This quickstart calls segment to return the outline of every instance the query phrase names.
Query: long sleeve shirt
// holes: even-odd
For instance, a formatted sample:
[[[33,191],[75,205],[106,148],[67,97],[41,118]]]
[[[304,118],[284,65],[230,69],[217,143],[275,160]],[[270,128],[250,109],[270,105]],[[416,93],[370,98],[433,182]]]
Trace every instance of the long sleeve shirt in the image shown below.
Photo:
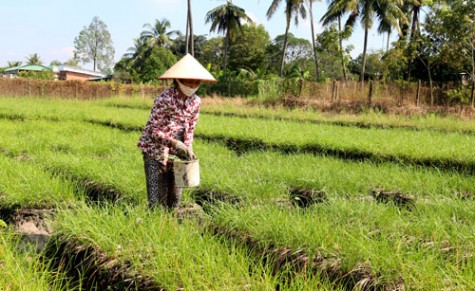
[[[137,146],[146,154],[166,165],[167,163],[169,154],[175,154],[170,141],[183,133],[183,142],[188,147],[192,145],[194,131],[198,120],[201,101],[197,95],[193,95],[185,99],[178,98],[178,90],[175,88],[169,88],[160,93],[156,99],[152,108],[150,116],[146,124]]]

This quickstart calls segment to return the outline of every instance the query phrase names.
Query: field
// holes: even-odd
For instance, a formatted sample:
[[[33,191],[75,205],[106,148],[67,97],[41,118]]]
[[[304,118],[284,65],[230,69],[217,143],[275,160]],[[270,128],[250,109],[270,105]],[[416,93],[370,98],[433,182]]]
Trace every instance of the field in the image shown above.
[[[162,209],[148,210],[142,156],[136,144],[149,114],[153,99],[135,98],[119,98],[85,101],[24,98],[1,98],[0,103],[0,221],[0,266],[0,290],[78,290],[82,289],[197,290],[475,290],[475,230],[475,121],[435,115],[413,116],[387,115],[373,112],[356,115],[345,114],[331,115],[307,110],[251,107],[205,100],[195,134],[194,149],[200,160],[201,184],[199,188],[186,189],[178,210],[172,212]]]

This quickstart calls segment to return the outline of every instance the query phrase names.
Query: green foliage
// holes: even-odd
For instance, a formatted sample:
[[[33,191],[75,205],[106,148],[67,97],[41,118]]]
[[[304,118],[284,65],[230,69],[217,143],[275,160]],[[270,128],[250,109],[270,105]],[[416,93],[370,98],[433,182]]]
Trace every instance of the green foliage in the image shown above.
[[[148,24],[148,23],[144,25],[145,30],[140,33],[140,38],[147,42],[150,46],[165,47],[169,47],[172,43],[171,36],[179,34],[177,31],[166,31],[172,26],[169,20],[164,17],[161,21],[156,18],[154,25]]]
[[[365,78],[374,79],[378,79],[382,77],[385,70],[385,63],[383,60],[383,52],[379,50],[379,51],[374,52],[367,54],[366,59],[365,74]],[[351,73],[357,74],[361,72],[363,59],[363,54],[360,54],[357,58],[351,61],[348,67]]]
[[[197,58],[201,64],[206,65],[210,64],[210,70],[213,72],[218,72],[223,70],[224,54],[224,37],[215,37],[207,40],[202,46],[202,54]]]
[[[107,26],[99,17],[95,16],[88,27],[84,27],[74,41],[74,45],[75,49],[74,52],[78,59],[84,63],[93,62],[93,69],[104,70],[113,66],[114,46],[113,48],[111,36],[107,28]]]
[[[262,25],[257,26],[252,24],[250,25],[243,25],[241,33],[236,36],[235,40],[231,42],[229,52],[229,70],[235,70],[242,68],[249,69],[254,71],[259,70],[265,70],[267,63],[267,59],[266,50],[268,46],[271,43],[269,34]]]
[[[145,42],[141,42],[138,40],[141,44],[134,53],[125,56],[115,65],[115,73],[117,77],[125,77],[123,78],[131,77],[134,82],[139,83],[159,83],[158,77],[177,61],[176,57],[168,48],[156,46],[147,46]]]
[[[398,45],[391,49],[386,53],[382,57],[383,66],[382,71],[383,80],[399,80],[403,79],[405,74],[407,70],[408,59],[405,53],[404,49]],[[402,44],[399,41],[398,44]]]
[[[342,58],[346,68],[351,58],[350,53],[354,46],[349,45],[345,49],[340,49],[340,38],[344,39],[348,37],[347,32],[345,31],[339,31],[336,24],[324,28],[324,31],[319,34],[316,39],[316,48],[318,55],[322,78],[328,77],[332,79],[342,79],[343,75]]]
[[[19,77],[31,79],[48,80],[53,80],[54,76],[54,73],[50,71],[20,71],[18,74]]]
[[[469,104],[471,100],[470,101],[471,91],[471,86],[460,86],[460,87],[450,90],[446,91],[446,93],[448,98],[448,102],[451,104]]]
[[[34,54],[33,54],[27,57],[27,65],[42,65],[42,62],[38,54],[36,53]]]

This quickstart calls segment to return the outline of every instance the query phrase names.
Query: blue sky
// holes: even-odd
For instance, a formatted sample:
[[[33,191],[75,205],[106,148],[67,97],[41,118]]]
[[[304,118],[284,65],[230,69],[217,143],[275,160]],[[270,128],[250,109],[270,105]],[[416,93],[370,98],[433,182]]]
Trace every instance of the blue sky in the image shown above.
[[[20,61],[25,62],[28,56],[37,52],[44,64],[48,64],[53,60],[65,61],[73,57],[74,39],[84,27],[90,24],[94,16],[98,16],[107,26],[112,38],[115,51],[115,61],[119,60],[129,47],[133,46],[133,39],[138,37],[145,23],[154,23],[156,19],[167,18],[171,23],[171,29],[185,32],[187,0],[83,0],[79,1],[67,0],[1,0],[0,7],[2,14],[2,25],[0,25],[0,67],[6,66],[8,61]],[[247,14],[257,23],[264,25],[272,38],[285,32],[285,18],[283,4],[271,20],[267,20],[265,15],[272,0],[233,0],[234,4],[245,9]],[[209,29],[210,25],[205,23],[204,19],[207,12],[217,6],[224,4],[225,0],[193,0],[193,18],[195,34],[205,34],[209,37],[218,36],[214,33],[210,34]],[[300,20],[298,27],[292,25],[289,31],[298,37],[310,39],[310,21]],[[353,35],[346,44],[350,43],[356,46],[351,55],[356,56],[362,52],[362,44],[363,34],[359,24]],[[318,21],[326,10],[327,2],[318,2],[314,4],[315,26],[316,34],[323,30]],[[373,30],[370,32],[369,49],[376,50],[385,46],[385,40]],[[86,68],[90,68],[91,64],[80,64]]]

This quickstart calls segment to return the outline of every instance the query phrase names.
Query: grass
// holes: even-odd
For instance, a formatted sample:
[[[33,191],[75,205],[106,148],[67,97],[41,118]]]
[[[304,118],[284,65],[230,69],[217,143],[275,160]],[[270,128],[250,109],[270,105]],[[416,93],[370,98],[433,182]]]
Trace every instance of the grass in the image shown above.
[[[60,274],[51,273],[46,266],[40,262],[40,256],[35,253],[19,247],[20,243],[19,237],[8,230],[0,229],[0,274],[0,290],[71,290]]]
[[[15,158],[10,158],[0,154],[0,199],[1,207],[6,208],[14,207],[31,208],[50,208],[54,207],[58,204],[71,204],[79,198],[75,193],[78,193],[75,186],[64,179],[52,176],[39,167],[32,164],[24,162],[18,159],[28,159],[28,155],[18,156]]]
[[[98,248],[120,264],[132,263],[132,271],[151,276],[159,283],[169,288],[202,289],[274,289],[279,283],[283,290],[346,288],[332,285],[325,268],[332,265],[339,270],[341,275],[356,273],[362,268],[369,268],[375,284],[391,287],[402,279],[407,289],[475,289],[474,259],[472,255],[475,250],[472,222],[475,218],[472,177],[454,170],[440,171],[436,168],[393,162],[356,161],[328,156],[294,152],[288,153],[254,148],[249,151],[233,151],[225,143],[196,139],[193,147],[200,158],[202,189],[225,192],[243,198],[243,202],[233,207],[226,204],[208,205],[206,218],[201,225],[190,219],[178,220],[174,214],[159,210],[153,214],[145,209],[145,183],[140,152],[135,146],[141,132],[115,129],[85,122],[89,120],[126,125],[132,128],[143,126],[148,114],[147,110],[114,105],[115,100],[93,103],[55,102],[40,104],[36,113],[25,110],[16,112],[13,105],[6,110],[0,105],[0,112],[11,115],[22,114],[25,118],[3,118],[0,122],[2,155],[0,162],[9,171],[2,171],[0,184],[11,193],[28,193],[31,189],[15,190],[15,181],[8,185],[7,180],[34,182],[43,177],[84,188],[86,179],[106,189],[117,190],[121,198],[112,206],[106,203],[100,207],[79,204],[73,209],[61,206],[54,223],[58,234]],[[197,131],[202,135],[251,140],[259,139],[268,144],[279,144],[300,147],[313,143],[346,150],[353,148],[368,150],[382,156],[390,154],[417,158],[425,155],[435,159],[470,160],[469,153],[458,153],[472,145],[473,137],[465,134],[426,131],[366,129],[273,120],[224,117],[202,114]],[[236,228],[244,237],[249,236],[263,248],[299,249],[310,258],[320,258],[322,264],[316,266],[310,259],[308,267],[316,267],[316,273],[301,271],[297,274],[283,268],[274,276],[271,261],[263,262],[264,254],[255,253],[247,241],[210,231],[216,227],[229,232]],[[302,209],[290,203],[289,192],[294,188],[323,190],[328,198],[325,202]],[[370,191],[377,188],[400,192],[414,199],[413,207],[402,207],[392,202],[380,203],[370,196]],[[186,190],[183,203],[192,203],[195,192]],[[148,101],[137,101],[137,105],[144,107]],[[417,151],[424,140],[427,145]],[[21,197],[16,200],[30,203]]]
[[[82,243],[99,247],[108,257],[116,259],[120,264],[131,263],[132,267],[131,272],[137,272],[144,276],[150,276],[162,287],[172,290],[179,288],[187,290],[272,290],[276,284],[276,278],[270,274],[269,270],[249,255],[246,250],[205,232],[202,227],[190,220],[179,221],[170,213],[160,210],[152,212],[142,207],[114,207],[92,208],[85,206],[74,209],[67,209],[61,210],[55,221],[56,229],[58,234],[79,238]]]

